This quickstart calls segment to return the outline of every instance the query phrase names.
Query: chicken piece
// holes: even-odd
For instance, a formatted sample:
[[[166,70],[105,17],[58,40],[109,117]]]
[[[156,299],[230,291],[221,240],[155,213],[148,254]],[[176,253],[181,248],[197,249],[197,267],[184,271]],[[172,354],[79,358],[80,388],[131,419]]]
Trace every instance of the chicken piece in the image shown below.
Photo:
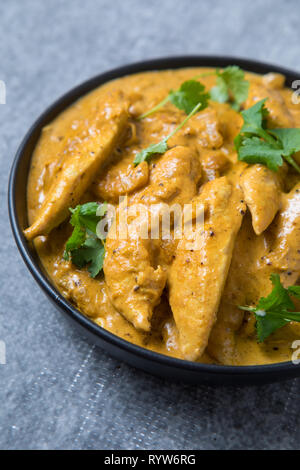
[[[266,87],[266,86],[255,83],[251,83],[249,91],[248,97],[245,103],[245,108],[247,109],[254,105],[257,102],[263,99],[267,98],[265,105],[269,112],[269,114],[267,117],[268,125],[272,128],[280,127],[285,128],[290,128],[295,126],[294,120],[290,112],[286,106],[283,98],[278,90]]]
[[[270,228],[258,237],[251,230],[251,223],[250,218],[246,217],[237,238],[228,277],[221,300],[216,323],[213,328],[208,342],[208,352],[221,363],[227,365],[234,364],[234,358],[236,342],[236,335],[240,328],[244,317],[244,312],[237,307],[241,305],[256,305],[260,297],[265,297],[273,290],[270,278],[271,273],[279,273],[282,283],[286,287],[297,283],[300,273],[300,183],[288,194],[284,194],[280,210]],[[248,328],[251,334],[251,327],[244,328],[244,335]],[[253,318],[250,323],[253,327]]]
[[[244,199],[252,215],[252,225],[254,230],[257,235],[261,234],[271,223],[280,207],[281,195],[278,176],[264,165],[256,164],[250,166],[242,173],[241,180],[241,185],[244,195]]]
[[[166,283],[167,276],[165,266],[158,264],[159,254],[159,249],[155,240],[151,240],[150,227],[148,223],[147,239],[142,237],[141,228],[150,218],[152,204],[166,203],[173,204],[183,204],[190,201],[197,191],[197,184],[200,178],[200,165],[197,157],[189,148],[178,146],[168,151],[152,165],[149,185],[143,190],[132,196],[129,200],[129,208],[142,203],[146,210],[142,217],[137,218],[133,216],[128,222],[128,233],[126,237],[116,229],[122,212],[127,209],[120,206],[117,212],[116,220],[108,233],[106,244],[106,253],[104,263],[104,272],[110,298],[116,309],[138,329],[146,331],[150,331],[150,324],[153,308],[159,303],[161,295]],[[165,258],[170,260],[170,255]]]
[[[170,303],[179,334],[182,353],[185,359],[195,360],[201,356],[206,348],[211,330],[215,322],[219,304],[231,260],[234,243],[245,211],[245,205],[242,200],[242,193],[240,189],[235,187],[229,183],[226,176],[206,183],[201,194],[193,200],[194,204],[203,204],[205,210],[203,230],[195,232],[194,236],[198,243],[197,249],[190,249],[191,237],[184,237],[178,244],[175,261],[170,269],[169,280],[169,295]]]
[[[213,151],[215,150],[208,150],[205,152],[201,153],[201,163],[204,180],[205,177],[205,182],[208,181],[213,180],[219,177],[228,169],[230,165],[230,161],[224,154],[221,150]]]
[[[96,174],[112,152],[115,146],[120,139],[126,128],[128,121],[128,115],[125,104],[121,101],[113,102],[106,101],[100,111],[95,128],[91,129],[88,137],[79,141],[67,155],[60,168],[55,175],[53,181],[34,223],[24,231],[26,237],[29,241],[40,235],[45,235],[65,220],[69,213],[68,209],[75,206],[94,178]]]
[[[93,184],[93,191],[96,196],[107,201],[118,202],[118,198],[123,195],[130,194],[144,187],[148,183],[149,175],[149,167],[147,162],[143,162],[136,167],[131,163],[124,168],[122,160],[119,165],[115,165],[103,176],[102,174]]]
[[[106,254],[104,264],[104,273],[110,299],[115,308],[138,330],[149,331],[153,308],[158,304],[166,282],[166,273],[160,265],[155,266],[155,256],[151,244],[151,240],[143,240],[139,238],[122,240],[108,237],[106,244]]]
[[[271,228],[270,234],[272,238],[270,245],[270,251],[269,262],[282,273],[282,280],[289,285],[296,283],[300,275],[300,182],[289,193],[282,196],[282,207]]]
[[[234,357],[236,349],[236,334],[243,322],[245,312],[241,310],[235,305],[221,301],[217,316],[217,320],[212,329],[207,348],[207,352],[220,363],[226,365],[234,365]],[[253,333],[251,329],[251,336]]]
[[[283,89],[286,80],[285,76],[279,73],[270,72],[270,73],[265,74],[262,78],[262,83],[267,87],[273,89],[279,89],[279,90]]]
[[[183,131],[182,131],[184,135],[196,135],[200,146],[205,148],[212,149],[217,149],[221,147],[223,143],[223,137],[220,130],[220,124],[217,115],[216,110],[211,108],[207,108],[207,109],[198,113],[190,119],[187,125]]]
[[[217,320],[212,329],[209,339],[207,349],[209,354],[222,364],[229,365],[234,364],[234,356],[236,344],[236,333],[242,325],[244,313],[238,306],[243,305],[255,304],[259,297],[259,292],[263,291],[267,294],[269,292],[270,282],[268,278],[269,274],[269,265],[266,273],[261,275],[260,263],[262,263],[261,257],[265,251],[263,244],[265,235],[257,236],[252,229],[252,223],[250,214],[248,213],[244,216],[243,222],[236,239],[227,279],[221,299],[217,315]],[[267,286],[262,286],[261,279],[263,278],[267,280]]]
[[[136,203],[141,202],[145,204],[153,204],[161,202],[170,203],[184,204],[190,201],[196,193],[197,185],[201,176],[201,169],[198,157],[190,148],[182,146],[176,146],[169,150],[150,165],[151,169],[149,184],[145,189],[132,196],[129,203]]]

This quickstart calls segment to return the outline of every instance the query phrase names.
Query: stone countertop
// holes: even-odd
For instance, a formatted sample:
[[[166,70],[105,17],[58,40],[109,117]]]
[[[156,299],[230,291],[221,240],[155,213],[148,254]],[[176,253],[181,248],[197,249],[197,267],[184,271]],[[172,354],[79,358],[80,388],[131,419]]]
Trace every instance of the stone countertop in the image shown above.
[[[0,445],[1,449],[216,449],[299,449],[300,380],[259,387],[226,387],[190,386],[166,381],[149,376],[111,358],[103,351],[94,347],[66,323],[41,292],[27,270],[17,251],[8,222],[6,197],[8,173],[17,147],[33,120],[57,97],[89,77],[122,64],[159,56],[189,54],[224,54],[264,60],[300,70],[299,42],[300,38],[296,0],[253,0],[249,2],[238,0],[204,0],[200,2],[164,0],[73,0],[42,2],[35,0],[1,2],[0,29],[0,79],[5,82],[7,90],[7,105],[0,105],[0,189],[1,201],[0,208],[1,244],[0,340],[6,342],[8,364],[0,366]]]

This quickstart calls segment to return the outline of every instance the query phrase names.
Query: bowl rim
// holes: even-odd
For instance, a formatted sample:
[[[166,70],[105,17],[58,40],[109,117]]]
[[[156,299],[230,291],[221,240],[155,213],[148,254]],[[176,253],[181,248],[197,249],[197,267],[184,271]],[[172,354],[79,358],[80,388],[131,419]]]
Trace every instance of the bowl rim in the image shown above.
[[[45,275],[34,259],[29,249],[29,245],[24,236],[17,217],[16,197],[17,189],[16,181],[20,165],[27,146],[33,134],[38,131],[38,135],[35,140],[35,146],[39,138],[41,130],[46,124],[50,122],[66,108],[97,87],[111,80],[132,74],[149,71],[196,67],[223,67],[234,64],[238,65],[244,69],[256,73],[265,73],[271,71],[293,76],[297,75],[297,72],[275,65],[264,62],[231,56],[205,55],[180,55],[182,56],[161,57],[132,63],[118,67],[92,77],[71,89],[57,99],[37,118],[29,129],[18,148],[10,172],[8,188],[8,201],[9,217],[12,230],[18,249],[27,267],[36,281],[44,292],[53,300],[57,307],[74,320],[87,331],[118,348],[141,358],[166,366],[183,370],[215,375],[216,374],[240,376],[259,376],[291,371],[297,368],[300,372],[300,365],[294,364],[290,361],[270,364],[235,366],[199,363],[176,358],[152,351],[141,346],[136,345],[106,330],[82,313],[66,299],[60,293]]]

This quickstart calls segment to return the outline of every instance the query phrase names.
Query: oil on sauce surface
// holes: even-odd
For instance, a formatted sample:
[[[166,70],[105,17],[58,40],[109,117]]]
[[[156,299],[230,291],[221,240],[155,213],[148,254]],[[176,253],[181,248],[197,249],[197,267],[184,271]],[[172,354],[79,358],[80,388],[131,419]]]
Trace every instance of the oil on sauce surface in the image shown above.
[[[257,344],[252,319],[243,315],[236,305],[255,304],[260,296],[269,294],[271,287],[268,276],[273,272],[280,272],[284,283],[288,275],[286,267],[270,260],[269,249],[274,224],[279,223],[276,218],[269,228],[258,235],[252,229],[250,212],[247,212],[236,240],[231,264],[218,315],[222,328],[215,328],[213,339],[199,362],[241,365],[273,363],[291,359],[291,343],[300,337],[300,325],[288,325],[274,334],[263,344]],[[143,73],[115,80],[93,91],[64,112],[45,128],[34,152],[28,185],[28,208],[29,222],[32,223],[44,199],[63,154],[72,150],[78,139],[87,136],[93,123],[99,100],[105,95],[116,92],[126,96],[130,103],[130,113],[133,118],[150,109],[163,99],[170,89],[177,89],[183,81],[212,70],[195,68]],[[175,357],[182,358],[178,342],[178,335],[166,293],[162,297],[161,303],[155,308],[150,334],[138,331],[114,309],[109,299],[104,278],[100,276],[93,280],[85,269],[80,270],[62,258],[65,242],[72,229],[67,221],[46,236],[37,238],[35,244],[45,269],[60,291],[82,312],[102,327],[131,342],[157,352]],[[115,149],[111,162],[103,169],[85,195],[82,202],[93,200],[117,203],[119,196],[128,193],[133,194],[148,184],[149,175],[158,158],[138,170],[133,170],[132,163],[135,154],[142,149],[168,135],[185,115],[169,103],[156,113],[141,121],[132,120],[130,137],[124,146]],[[233,141],[242,124],[241,116],[230,108],[228,104],[212,103],[207,109],[192,118],[183,129],[169,141],[171,147],[179,145],[189,147],[199,154],[202,173],[201,183],[226,175],[230,181],[236,182],[248,165],[237,161]],[[279,94],[283,104],[277,115],[277,119],[284,121],[286,112],[292,116],[295,128],[300,126],[300,107],[291,104],[291,92],[283,88],[280,77],[270,75],[264,78],[250,74],[246,74],[253,88],[263,85],[273,92]],[[297,182],[296,176],[284,170],[280,174],[283,197]],[[209,88],[215,84],[215,77],[207,75],[200,79]],[[293,274],[295,284],[300,272]],[[203,128],[204,120],[209,125]],[[225,320],[222,326],[223,315]]]

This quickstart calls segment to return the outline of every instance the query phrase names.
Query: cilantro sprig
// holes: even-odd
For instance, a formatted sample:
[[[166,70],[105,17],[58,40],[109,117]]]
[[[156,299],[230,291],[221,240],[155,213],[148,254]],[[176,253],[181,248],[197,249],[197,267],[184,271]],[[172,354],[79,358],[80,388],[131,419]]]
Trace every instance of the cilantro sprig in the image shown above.
[[[106,203],[100,205],[95,202],[90,202],[82,205],[78,205],[74,208],[69,209],[72,214],[70,221],[71,225],[74,227],[73,231],[66,243],[65,251],[63,256],[65,260],[71,260],[77,267],[82,268],[89,263],[88,270],[92,278],[97,276],[102,269],[105,251],[104,241],[99,239],[97,236],[97,225],[108,209]]]
[[[159,142],[155,144],[152,144],[138,153],[135,157],[134,162],[133,162],[136,167],[139,164],[144,161],[149,161],[154,155],[158,154],[162,154],[166,152],[169,148],[167,143],[170,138],[183,127],[188,120],[195,114],[202,109],[202,102],[199,102],[186,117],[168,136],[164,138]]]
[[[244,76],[244,72],[239,66],[231,65],[222,70],[218,69],[214,72],[211,72],[198,75],[182,83],[180,87],[176,91],[171,90],[167,96],[159,103],[154,107],[137,118],[141,120],[162,108],[166,103],[170,102],[179,109],[184,110],[188,115],[192,110],[200,101],[202,104],[201,110],[207,107],[209,99],[222,103],[229,102],[234,109],[239,111],[241,104],[248,98],[249,85],[249,81],[245,80]],[[217,78],[217,84],[207,93],[203,84],[195,79],[216,74]]]
[[[244,71],[240,67],[233,65],[234,66],[229,66],[222,70],[218,69],[215,72],[217,76],[216,85],[210,91],[210,96],[212,100],[222,103],[229,102],[232,108],[239,111],[242,103],[246,100],[248,96],[249,86],[249,81],[245,80]]]
[[[256,307],[239,306],[240,309],[251,312],[255,315],[256,321],[256,326],[258,342],[263,342],[272,333],[292,321],[300,322],[300,312],[295,311],[296,308],[290,296],[300,299],[300,286],[291,286],[285,289],[282,285],[278,274],[272,274],[270,278],[273,285],[273,291],[266,297],[261,297]]]
[[[199,111],[206,108],[208,104],[209,94],[205,92],[205,86],[198,81],[194,80],[189,80],[182,83],[178,90],[173,91],[172,89],[166,98],[153,108],[147,112],[141,115],[138,119],[140,120],[154,113],[164,106],[169,101],[175,106],[179,109],[185,111],[186,115],[187,114],[191,113],[195,106],[199,103],[201,103],[201,108],[200,106]]]
[[[235,144],[238,154],[238,159],[250,163],[260,163],[266,165],[271,171],[278,171],[278,168],[283,165],[284,159],[300,174],[300,167],[291,155],[300,150],[300,129],[267,129],[266,124],[266,119],[269,113],[265,105],[267,98],[257,102],[250,108],[241,112],[244,122],[240,132],[235,139]]]

